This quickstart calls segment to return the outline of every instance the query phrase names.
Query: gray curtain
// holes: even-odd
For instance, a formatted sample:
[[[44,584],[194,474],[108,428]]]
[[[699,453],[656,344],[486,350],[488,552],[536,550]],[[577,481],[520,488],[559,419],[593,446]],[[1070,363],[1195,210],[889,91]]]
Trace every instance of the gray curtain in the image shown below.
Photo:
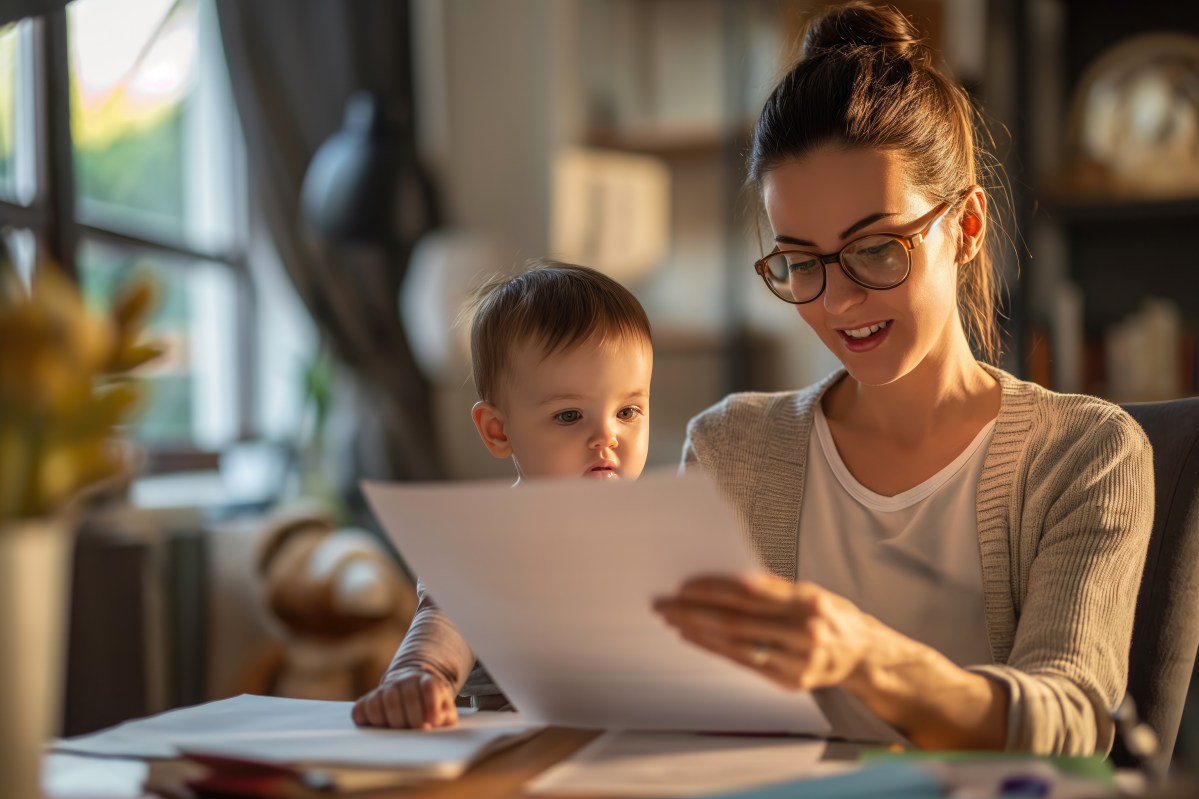
[[[47,15],[60,10],[67,5],[67,0],[0,0],[0,26],[28,17]]]
[[[300,219],[300,194],[305,170],[320,144],[341,126],[346,100],[357,90],[368,90],[383,98],[408,134],[412,160],[405,172],[410,180],[417,167],[414,152],[409,2],[401,0],[217,0],[218,17],[234,94],[246,140],[251,186],[289,276],[334,356],[355,378],[366,405],[362,412],[378,416],[363,423],[363,429],[382,429],[383,435],[359,444],[383,447],[385,457],[363,452],[358,476],[403,479],[434,479],[443,474],[435,439],[430,387],[416,364],[398,314],[397,297],[414,239],[436,223],[436,207],[427,193],[407,192],[396,225],[396,241],[387,251],[332,249],[315,241]]]

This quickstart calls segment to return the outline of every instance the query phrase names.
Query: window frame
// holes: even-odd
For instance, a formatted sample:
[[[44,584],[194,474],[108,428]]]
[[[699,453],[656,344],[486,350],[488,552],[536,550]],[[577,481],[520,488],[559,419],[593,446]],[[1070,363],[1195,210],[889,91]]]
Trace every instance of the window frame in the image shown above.
[[[227,248],[205,250],[139,233],[110,229],[80,220],[77,215],[70,105],[70,73],[67,10],[63,8],[31,20],[33,91],[36,189],[29,207],[0,198],[0,223],[34,232],[39,260],[48,255],[72,279],[78,281],[76,258],[80,243],[86,239],[123,250],[222,264],[231,269],[237,288],[237,334],[244,345],[237,348],[235,414],[235,433],[230,443],[255,439],[255,419],[257,342],[254,321],[254,285],[247,256],[253,233],[250,222],[246,157],[234,109],[230,111],[232,152],[231,169],[235,176],[240,172],[240,186],[234,189],[234,227]],[[166,443],[149,441],[143,444],[149,455],[148,471],[157,473],[215,467],[219,453],[202,450],[193,442]]]

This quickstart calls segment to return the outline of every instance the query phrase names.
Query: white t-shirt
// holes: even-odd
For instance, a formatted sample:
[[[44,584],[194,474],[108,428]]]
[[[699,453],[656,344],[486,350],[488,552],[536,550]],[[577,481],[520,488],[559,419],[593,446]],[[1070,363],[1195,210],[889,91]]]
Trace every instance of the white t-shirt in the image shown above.
[[[976,489],[995,421],[989,422],[955,460],[920,485],[890,498],[866,489],[849,473],[837,450],[820,402],[816,402],[799,528],[798,577],[841,595],[888,626],[939,651],[960,666],[990,664],[992,660],[985,622],[976,512]]]

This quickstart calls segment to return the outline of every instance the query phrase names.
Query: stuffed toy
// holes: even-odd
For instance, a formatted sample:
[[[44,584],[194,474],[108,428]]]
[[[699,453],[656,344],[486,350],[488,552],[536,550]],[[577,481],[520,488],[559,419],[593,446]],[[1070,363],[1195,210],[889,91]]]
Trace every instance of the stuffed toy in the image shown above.
[[[413,585],[377,538],[360,529],[336,529],[331,520],[319,513],[303,512],[279,515],[266,526],[261,541],[257,569],[265,605],[280,634],[248,667],[240,687],[243,692],[296,698],[354,700],[376,686],[403,637],[417,605]]]

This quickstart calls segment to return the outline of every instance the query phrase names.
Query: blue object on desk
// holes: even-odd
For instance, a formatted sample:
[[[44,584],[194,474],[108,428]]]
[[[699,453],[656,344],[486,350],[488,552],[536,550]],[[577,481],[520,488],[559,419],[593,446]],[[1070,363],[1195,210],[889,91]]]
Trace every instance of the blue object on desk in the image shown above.
[[[800,780],[712,797],[707,799],[805,799],[855,799],[884,796],[890,799],[940,799],[946,795],[940,783],[926,770],[916,765],[904,763],[886,763],[859,769],[829,777]]]
[[[1013,776],[1005,779],[1000,783],[999,792],[1000,797],[1030,797],[1035,799],[1046,796],[1051,788],[1044,778],[1033,776]]]

